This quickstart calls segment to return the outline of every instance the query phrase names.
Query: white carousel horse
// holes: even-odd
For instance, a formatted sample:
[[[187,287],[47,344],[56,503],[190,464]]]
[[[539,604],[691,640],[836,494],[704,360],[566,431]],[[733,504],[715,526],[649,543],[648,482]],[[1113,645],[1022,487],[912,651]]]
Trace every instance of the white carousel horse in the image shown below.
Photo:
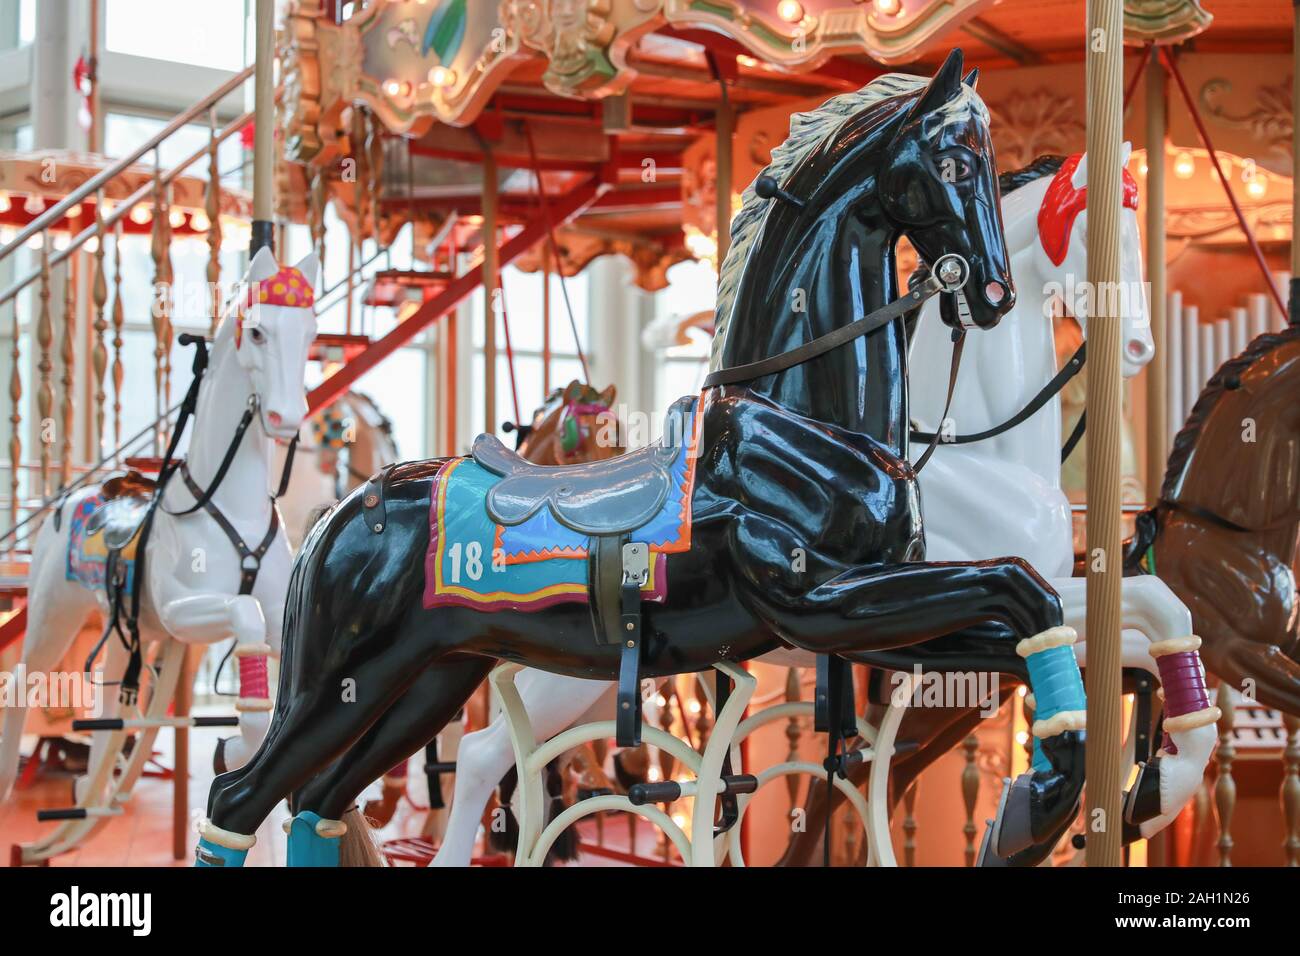
[[[966,446],[940,444],[920,478],[926,519],[927,557],[940,560],[1015,555],[1027,558],[1061,592],[1067,621],[1083,633],[1084,581],[1069,577],[1073,561],[1070,505],[1060,490],[1060,405],[1055,397],[1028,420],[997,438]],[[1003,197],[1005,231],[1020,299],[995,329],[968,338],[951,414],[959,434],[984,430],[1015,415],[1057,372],[1051,313],[1053,292],[1067,295],[1086,280],[1086,212],[1079,211],[1079,192],[1086,184],[1086,164],[1080,156],[1052,197],[1066,200],[1071,221],[1047,224],[1053,249],[1050,257],[1039,234],[1039,213],[1055,174],[1042,175]],[[483,810],[494,788],[514,762],[506,721],[499,716],[485,729],[466,735],[460,743],[450,817],[434,866],[468,866]],[[580,720],[609,719],[614,709],[614,685],[523,669],[515,681],[539,741],[554,736]],[[1190,613],[1162,582],[1152,577],[1125,579],[1124,592],[1125,664],[1155,672],[1150,643],[1191,635]],[[1145,836],[1165,826],[1195,792],[1214,740],[1213,727],[1178,733],[1179,756],[1161,764],[1161,816],[1141,826]],[[1135,306],[1124,317],[1125,374],[1135,375],[1154,354],[1142,292],[1143,275],[1134,199],[1126,206],[1123,221],[1124,281],[1136,284]],[[945,368],[951,343],[935,315],[920,320],[912,368]],[[925,376],[912,381],[913,417],[923,423],[937,418],[943,407],[947,383],[941,376]],[[801,652],[783,650],[763,659],[782,665],[811,665]],[[978,468],[986,480],[972,482],[967,468]]]
[[[1081,666],[1086,663],[1086,588],[1084,579],[1071,576],[1074,560],[1070,504],[1060,485],[1062,417],[1059,392],[1026,421],[1000,435],[966,445],[940,442],[920,478],[928,560],[972,560],[1012,554],[1026,558],[1061,595],[1066,623],[1079,631],[1075,651]],[[1086,156],[1076,155],[1063,161],[1040,160],[1017,175],[1026,183],[1003,195],[1002,209],[1013,272],[1021,298],[995,329],[968,338],[949,416],[950,434],[964,435],[990,430],[1019,412],[1058,371],[1052,316],[1053,299],[1060,297],[1086,333],[1084,309],[1075,308],[1086,281]],[[1124,578],[1122,596],[1124,667],[1144,669],[1159,679],[1155,656],[1189,650],[1193,644],[1191,613],[1168,586],[1153,575]],[[1160,815],[1139,825],[1146,838],[1168,825],[1197,791],[1216,739],[1212,710],[1192,719],[1164,723],[1176,746],[1176,754],[1163,754],[1159,766]],[[1122,218],[1122,371],[1131,378],[1153,357],[1138,229],[1136,184],[1125,169],[1125,199]],[[936,311],[927,304],[910,345],[913,368],[940,366],[952,347]],[[911,390],[913,419],[931,431],[943,413],[946,382],[921,378]]]
[[[155,672],[148,712],[139,715],[130,703],[125,718],[140,718],[155,726],[136,741],[136,751],[147,750],[174,688],[181,644],[210,645],[233,637],[240,666],[239,735],[224,741],[224,766],[241,766],[257,748],[267,728],[271,704],[266,672],[268,655],[277,654],[292,557],[271,493],[271,441],[291,441],[306,416],[304,373],[316,328],[313,305],[320,264],[312,254],[293,267],[280,267],[269,249],[255,255],[239,292],[217,330],[198,396],[186,460],[165,489],[146,544],[139,621],[142,655],[155,644],[164,665]],[[33,551],[29,589],[30,617],[22,656],[28,673],[55,671],[92,610],[112,617],[104,581],[104,540],[97,541],[115,501],[101,485],[71,493],[39,531]],[[124,803],[133,781],[112,778],[126,733],[96,733],[82,803]],[[8,795],[15,778],[26,709],[8,709],[0,749],[0,801]],[[103,672],[111,682],[124,673],[128,662],[124,644],[110,635]],[[41,843],[37,858],[53,855],[85,836],[88,830]],[[128,524],[123,559],[134,554],[138,534]],[[103,700],[105,717],[119,716],[119,694]],[[257,559],[236,552],[235,536],[242,540]],[[233,452],[223,477],[220,467],[230,448]],[[243,586],[256,566],[250,594]],[[192,511],[209,489],[209,503]]]
[[[278,504],[291,547],[296,552],[307,532],[321,514],[385,465],[399,460],[399,453],[392,435],[391,423],[368,396],[356,391],[350,391],[302,425],[288,488]],[[283,467],[287,446],[276,444],[272,474],[278,474]]]

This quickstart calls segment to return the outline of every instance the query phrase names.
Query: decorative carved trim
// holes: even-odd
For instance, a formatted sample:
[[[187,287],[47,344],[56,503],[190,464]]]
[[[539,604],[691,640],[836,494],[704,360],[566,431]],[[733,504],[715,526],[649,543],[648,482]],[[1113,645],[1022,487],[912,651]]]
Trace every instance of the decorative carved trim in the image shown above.
[[[1290,74],[1277,84],[1261,84],[1255,88],[1255,107],[1245,114],[1232,114],[1221,100],[1232,91],[1231,81],[1221,78],[1211,79],[1204,84],[1198,94],[1198,98],[1206,114],[1226,127],[1245,130],[1255,139],[1265,144],[1276,155],[1283,158],[1290,164],[1294,123],[1292,101],[1292,78]]]
[[[557,230],[557,243],[559,250],[559,268],[565,276],[573,276],[579,273],[594,259],[605,255],[623,255],[631,261],[636,270],[635,283],[644,290],[652,293],[668,286],[666,271],[679,262],[694,258],[680,245],[670,246],[651,239],[634,238],[595,233],[578,228]],[[522,271],[532,273],[543,269],[546,244],[539,243],[528,252],[516,258],[514,266]]]
[[[1072,96],[1041,88],[1031,92],[1019,93],[989,105],[993,129],[997,140],[998,163],[1002,170],[1016,169],[1047,153],[1067,155],[1083,149],[1086,132],[1082,111]]]

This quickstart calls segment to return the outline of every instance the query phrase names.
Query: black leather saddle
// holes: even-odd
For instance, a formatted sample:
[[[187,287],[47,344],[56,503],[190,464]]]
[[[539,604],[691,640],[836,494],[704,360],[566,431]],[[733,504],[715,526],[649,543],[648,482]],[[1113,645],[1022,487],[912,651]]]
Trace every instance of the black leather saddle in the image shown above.
[[[561,524],[579,533],[598,536],[623,534],[649,523],[663,505],[672,489],[672,464],[690,436],[693,397],[688,396],[676,401],[666,414],[663,439],[653,445],[604,461],[556,466],[537,465],[522,458],[493,435],[479,435],[472,448],[472,456],[479,465],[503,478],[488,491],[486,505],[489,516],[498,524],[509,526],[522,524],[546,505]]]

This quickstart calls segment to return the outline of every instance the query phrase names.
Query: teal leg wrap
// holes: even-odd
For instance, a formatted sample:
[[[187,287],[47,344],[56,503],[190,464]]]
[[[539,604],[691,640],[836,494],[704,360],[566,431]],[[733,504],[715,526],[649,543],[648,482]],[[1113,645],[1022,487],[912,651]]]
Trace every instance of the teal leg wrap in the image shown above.
[[[1057,646],[1029,656],[1026,660],[1031,686],[1036,701],[1035,720],[1047,720],[1063,711],[1086,710],[1086,698],[1082,679],[1073,648],[1069,646]]]
[[[1049,760],[1042,749],[1039,737],[1032,737],[1032,755],[1031,770],[1036,773],[1044,773],[1049,772],[1053,769]]]
[[[302,811],[291,822],[288,840],[287,863],[289,867],[338,867],[341,837],[328,838],[319,836],[316,831],[316,825],[323,818],[311,811]]]
[[[196,848],[195,867],[243,867],[248,851],[233,849],[219,845],[201,837]]]

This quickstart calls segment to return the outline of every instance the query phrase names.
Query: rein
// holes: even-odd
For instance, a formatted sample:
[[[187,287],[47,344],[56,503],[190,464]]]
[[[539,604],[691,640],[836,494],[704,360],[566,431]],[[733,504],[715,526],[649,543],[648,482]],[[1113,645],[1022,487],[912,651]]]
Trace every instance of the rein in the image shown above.
[[[1018,426],[1031,417],[1060,392],[1082,369],[1086,361],[1086,340],[1079,347],[1053,378],[1043,386],[1035,396],[1015,415],[998,425],[981,432],[942,438],[944,444],[968,444],[994,438]],[[1062,463],[1067,459],[1082,437],[1086,426],[1082,415],[1062,449]],[[910,435],[913,440],[933,443],[940,434],[913,430]]]
[[[920,274],[913,276],[909,293],[854,321],[793,349],[759,361],[712,372],[704,380],[703,389],[748,381],[786,370],[829,352],[849,342],[882,328],[919,307],[936,294],[958,294],[970,275],[969,265],[962,257],[950,253],[939,258],[927,276],[916,282]],[[965,327],[953,329],[953,350],[943,418],[947,417],[954,391],[965,341]],[[937,447],[938,435],[930,435],[928,446],[913,468],[918,475]]]
[[[183,346],[194,345],[196,349],[192,367],[193,379],[180,406],[176,422],[160,467],[153,494],[137,531],[136,562],[132,578],[129,607],[123,607],[120,591],[110,594],[113,615],[100,639],[92,650],[85,669],[91,671],[91,664],[110,635],[116,630],[131,656],[120,684],[119,696],[123,704],[132,705],[137,699],[143,662],[139,626],[140,609],[147,556],[147,545],[156,513],[160,510],[171,516],[185,516],[205,508],[226,534],[241,557],[241,594],[250,593],[260,567],[260,559],[269,548],[280,526],[274,502],[287,492],[298,441],[296,434],[290,443],[277,492],[272,497],[272,517],[267,535],[257,549],[249,549],[211,500],[226,476],[258,407],[257,395],[252,396],[212,481],[206,489],[200,489],[191,477],[183,459],[176,459],[180,438],[196,412],[201,383],[209,363],[207,341],[201,336],[182,332],[177,341]],[[185,510],[174,512],[162,507],[167,485],[179,470],[197,503]],[[127,634],[123,634],[120,619],[123,610],[126,614]],[[108,575],[109,591],[119,574]]]
[[[1297,522],[1298,518],[1294,515],[1285,516],[1260,528],[1250,528],[1232,521],[1204,508],[1161,497],[1157,502],[1157,507],[1179,512],[1201,519],[1222,529],[1236,533],[1253,534],[1265,534]]]

